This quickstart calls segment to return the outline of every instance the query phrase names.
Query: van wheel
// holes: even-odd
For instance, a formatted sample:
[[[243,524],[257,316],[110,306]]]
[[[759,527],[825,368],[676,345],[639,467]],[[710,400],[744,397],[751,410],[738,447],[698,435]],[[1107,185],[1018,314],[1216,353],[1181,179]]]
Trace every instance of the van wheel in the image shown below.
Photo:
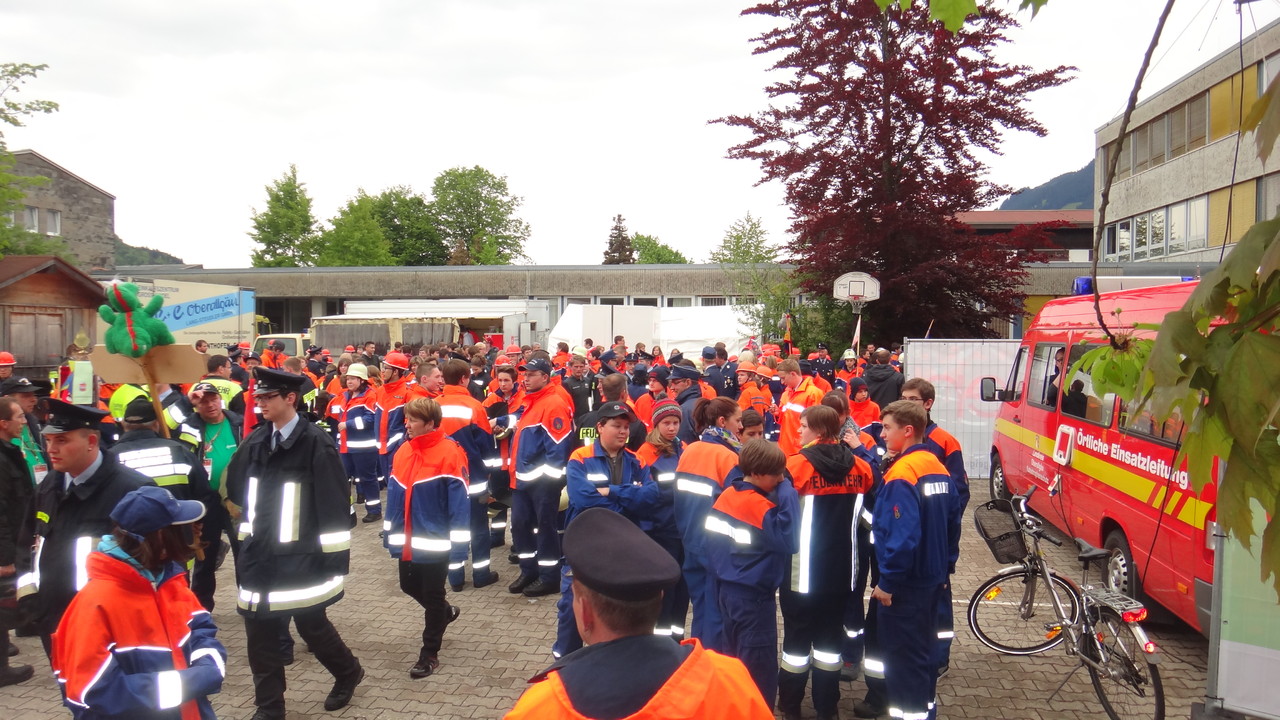
[[[1116,529],[1109,533],[1105,540],[1104,546],[1111,554],[1107,562],[1105,577],[1105,584],[1109,589],[1120,592],[1131,598],[1138,599],[1140,591],[1137,570],[1135,566],[1130,546],[1122,530]]]
[[[1011,499],[1012,495],[1006,483],[1005,476],[999,454],[993,453],[991,460],[990,494],[993,499],[1002,499],[1007,500]]]

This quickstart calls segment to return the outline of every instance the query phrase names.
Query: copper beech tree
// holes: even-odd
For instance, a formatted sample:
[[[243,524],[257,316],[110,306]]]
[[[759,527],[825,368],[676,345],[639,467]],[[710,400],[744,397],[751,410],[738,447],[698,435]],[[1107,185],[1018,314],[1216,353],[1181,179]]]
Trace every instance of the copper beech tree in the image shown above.
[[[756,54],[771,54],[781,79],[765,88],[772,105],[756,115],[733,115],[714,121],[749,129],[753,138],[728,150],[730,157],[760,161],[764,181],[782,181],[793,219],[789,249],[805,288],[825,295],[836,277],[853,269],[871,273],[881,281],[881,300],[864,311],[878,337],[922,336],[931,325],[933,336],[988,336],[990,320],[1022,315],[1026,274],[1015,257],[1046,241],[1046,225],[1002,235],[978,235],[955,219],[956,213],[983,208],[1011,190],[988,179],[979,152],[999,153],[1002,131],[1047,132],[1024,107],[1031,92],[1065,83],[1072,68],[1063,66],[1041,71],[997,61],[995,53],[1016,21],[1001,11],[985,6],[954,33],[930,17],[927,5],[881,9],[874,0],[793,0],[762,3],[743,12],[775,18],[775,28],[754,39]]]

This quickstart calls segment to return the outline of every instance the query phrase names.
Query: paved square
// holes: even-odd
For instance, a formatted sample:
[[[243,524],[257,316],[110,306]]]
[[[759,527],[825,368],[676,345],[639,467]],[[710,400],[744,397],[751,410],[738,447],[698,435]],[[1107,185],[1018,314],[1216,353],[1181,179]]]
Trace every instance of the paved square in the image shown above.
[[[505,585],[516,577],[515,567],[505,564],[506,548],[494,549],[494,562],[502,581],[477,591],[468,584],[462,593],[449,593],[450,601],[462,608],[461,618],[447,629],[438,674],[422,680],[409,679],[408,669],[416,661],[422,625],[421,609],[398,589],[395,564],[380,544],[377,525],[357,524],[346,597],[328,613],[368,673],[350,706],[334,714],[322,709],[333,680],[298,641],[295,664],[287,668],[289,718],[431,718],[435,719],[498,718],[511,708],[531,676],[550,663],[557,595],[533,600],[507,593]],[[1095,719],[1103,715],[1086,673],[1059,648],[1038,657],[1009,657],[988,650],[973,638],[962,618],[973,589],[999,568],[966,517],[959,573],[955,577],[957,636],[949,675],[939,683],[940,718],[1007,718],[1013,720]],[[1149,625],[1147,630],[1165,653],[1161,670],[1170,718],[1189,718],[1191,703],[1202,698],[1206,669],[1207,640],[1190,628]],[[229,561],[220,572],[215,619],[230,656],[226,684],[212,702],[219,717],[237,720],[253,715],[251,678],[246,659],[243,625],[234,608],[232,568]],[[21,685],[0,689],[0,706],[13,720],[41,720],[68,717],[37,640],[23,637],[16,641],[22,652],[16,661],[37,664],[37,677]],[[1049,546],[1052,563],[1066,575],[1080,576],[1072,552]],[[861,682],[843,684],[841,717],[852,718],[852,704],[866,692]],[[985,480],[974,480],[972,505],[988,500]],[[1074,667],[1075,675],[1052,701],[1049,696]],[[812,706],[805,704],[806,717],[813,717]]]

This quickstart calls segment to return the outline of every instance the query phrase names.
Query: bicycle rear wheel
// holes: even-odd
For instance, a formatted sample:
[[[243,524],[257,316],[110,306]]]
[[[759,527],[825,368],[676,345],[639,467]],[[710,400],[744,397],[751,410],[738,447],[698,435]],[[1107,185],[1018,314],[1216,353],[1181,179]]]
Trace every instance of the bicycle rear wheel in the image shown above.
[[[972,596],[967,611],[969,626],[979,641],[998,652],[1013,655],[1028,655],[1043,652],[1062,643],[1065,638],[1062,628],[1063,619],[1057,616],[1047,585],[1039,574],[1024,569],[995,576],[983,583]],[[1082,600],[1074,586],[1056,574],[1050,574],[1052,586],[1063,606],[1067,623],[1074,623],[1079,616]]]
[[[1157,666],[1150,662],[1132,628],[1112,608],[1098,607],[1099,617],[1093,629],[1097,642],[1085,641],[1083,650],[1103,667],[1101,671],[1091,666],[1087,666],[1096,692],[1108,716],[1113,720],[1162,720],[1165,714],[1164,694]]]

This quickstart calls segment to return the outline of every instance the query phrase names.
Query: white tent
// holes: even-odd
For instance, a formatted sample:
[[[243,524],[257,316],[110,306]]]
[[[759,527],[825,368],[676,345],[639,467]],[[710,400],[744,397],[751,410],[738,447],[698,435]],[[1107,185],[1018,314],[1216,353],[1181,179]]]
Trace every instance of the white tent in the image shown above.
[[[678,349],[691,359],[695,358],[702,347],[724,342],[730,353],[735,354],[745,346],[753,332],[742,322],[737,310],[732,306],[712,307],[660,308],[637,306],[574,305],[567,307],[548,337],[549,346],[565,341],[571,347],[580,345],[584,338],[592,338],[596,344],[607,346],[616,335],[624,335],[629,346],[641,341],[650,347],[658,345],[668,356],[673,349]]]

